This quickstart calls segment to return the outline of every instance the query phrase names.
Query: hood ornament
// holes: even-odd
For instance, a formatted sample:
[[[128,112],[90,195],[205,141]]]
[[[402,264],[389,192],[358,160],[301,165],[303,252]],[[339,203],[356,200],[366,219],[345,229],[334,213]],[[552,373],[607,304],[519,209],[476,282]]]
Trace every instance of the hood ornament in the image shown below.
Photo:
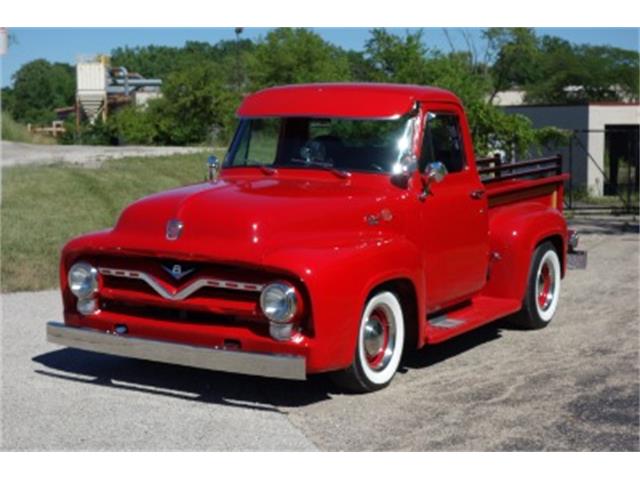
[[[172,219],[167,222],[166,229],[166,236],[167,240],[173,241],[178,239],[182,233],[183,227],[183,222],[176,219]]]

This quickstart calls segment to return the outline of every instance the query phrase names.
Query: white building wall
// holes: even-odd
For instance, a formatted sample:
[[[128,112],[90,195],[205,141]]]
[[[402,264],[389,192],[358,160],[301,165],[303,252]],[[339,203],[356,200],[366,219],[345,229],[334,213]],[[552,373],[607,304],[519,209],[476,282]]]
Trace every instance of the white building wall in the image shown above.
[[[619,125],[640,125],[640,106],[629,104],[601,105],[593,104],[589,106],[589,130],[593,131],[588,134],[588,149],[595,162],[591,161],[588,162],[588,187],[591,193],[597,195],[602,195],[604,190],[604,176],[601,171],[605,171],[605,135],[604,131],[607,126]]]

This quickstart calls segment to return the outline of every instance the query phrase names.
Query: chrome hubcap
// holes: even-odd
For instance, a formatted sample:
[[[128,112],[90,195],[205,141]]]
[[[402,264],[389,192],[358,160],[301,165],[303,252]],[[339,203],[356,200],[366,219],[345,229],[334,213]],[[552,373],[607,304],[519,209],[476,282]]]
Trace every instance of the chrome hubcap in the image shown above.
[[[385,368],[393,353],[395,345],[395,319],[391,311],[385,306],[382,305],[375,308],[371,313],[365,324],[364,328],[363,345],[367,362],[372,369],[379,370]]]
[[[555,270],[549,258],[546,258],[544,262],[539,266],[536,285],[536,294],[538,305],[541,311],[547,311],[553,302],[555,293],[556,282],[557,280]]]

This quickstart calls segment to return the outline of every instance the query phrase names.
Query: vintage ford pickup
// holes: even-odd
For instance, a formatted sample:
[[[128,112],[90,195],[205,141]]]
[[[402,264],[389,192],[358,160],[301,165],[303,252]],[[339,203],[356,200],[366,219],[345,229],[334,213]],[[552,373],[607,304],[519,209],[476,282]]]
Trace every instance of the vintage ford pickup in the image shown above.
[[[531,329],[546,327],[556,312],[571,239],[562,213],[564,176],[558,157],[503,164],[495,158],[476,159],[465,113],[459,99],[449,91],[419,86],[379,84],[310,84],[265,89],[245,98],[238,110],[239,125],[223,162],[209,158],[209,180],[145,197],[124,209],[114,228],[72,239],[62,250],[60,278],[64,307],[64,323],[52,322],[47,325],[48,341],[87,350],[222,371],[301,380],[309,374],[329,371],[338,384],[352,391],[372,391],[390,384],[406,351],[443,341],[503,317]]]

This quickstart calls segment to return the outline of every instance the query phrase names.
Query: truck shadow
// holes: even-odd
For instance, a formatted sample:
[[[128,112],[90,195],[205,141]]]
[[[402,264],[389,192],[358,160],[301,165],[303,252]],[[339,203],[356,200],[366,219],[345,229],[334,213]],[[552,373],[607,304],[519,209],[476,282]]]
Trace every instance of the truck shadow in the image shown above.
[[[313,375],[305,382],[301,382],[246,376],[159,363],[85,351],[72,348],[64,348],[36,356],[32,360],[46,368],[36,368],[35,372],[41,375],[72,382],[78,382],[97,386],[151,394],[189,401],[203,402],[250,409],[281,412],[283,408],[304,406],[332,399],[332,396],[346,394],[331,382],[327,375]],[[491,324],[441,344],[428,347],[407,355],[399,372],[399,377],[413,369],[421,369],[444,361],[487,342],[499,339],[501,326],[497,324]],[[426,368],[423,374],[429,374]]]

